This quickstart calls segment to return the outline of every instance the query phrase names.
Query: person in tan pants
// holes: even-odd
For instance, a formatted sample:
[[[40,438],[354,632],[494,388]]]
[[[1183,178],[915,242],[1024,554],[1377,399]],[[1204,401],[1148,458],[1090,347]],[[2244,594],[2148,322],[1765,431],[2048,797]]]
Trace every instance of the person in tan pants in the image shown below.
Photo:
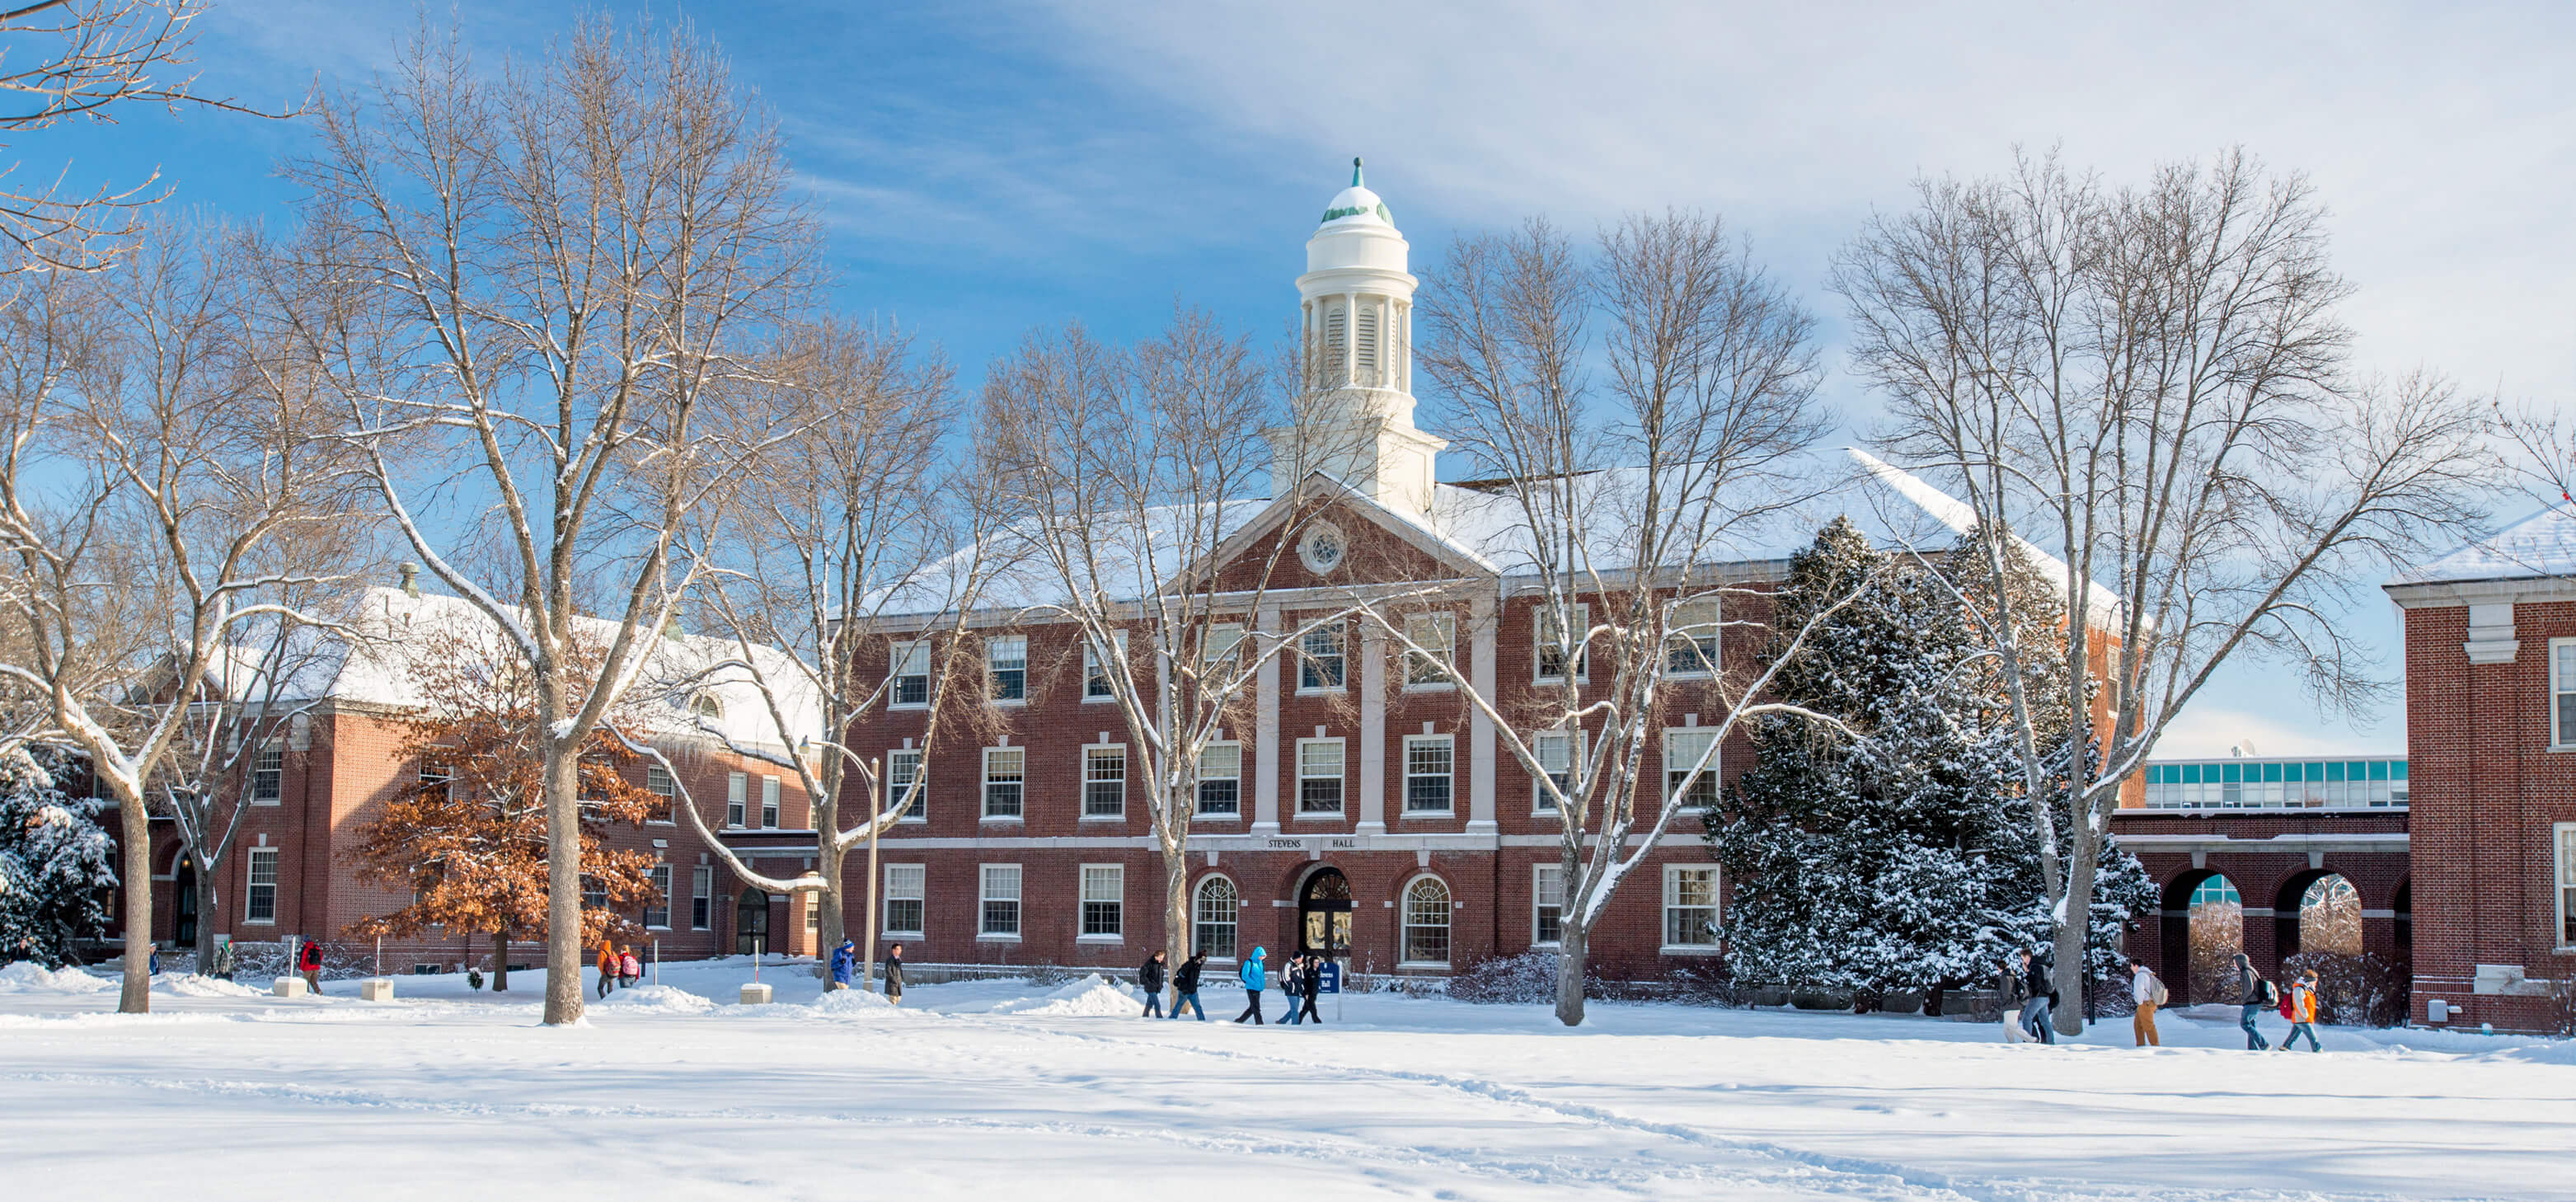
[[[2133,958],[2130,962],[2133,974],[2133,998],[2136,1006],[2133,1018],[2133,1032],[2137,1047],[2160,1046],[2160,1040],[2155,1023],[2155,1012],[2166,1000],[2168,995],[2165,987],[2142,961]]]

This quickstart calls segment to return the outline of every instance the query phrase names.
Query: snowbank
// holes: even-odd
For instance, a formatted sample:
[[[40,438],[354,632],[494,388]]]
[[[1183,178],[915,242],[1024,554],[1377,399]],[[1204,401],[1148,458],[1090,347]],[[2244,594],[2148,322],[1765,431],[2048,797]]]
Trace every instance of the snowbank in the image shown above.
[[[32,962],[23,961],[0,967],[0,993],[88,994],[117,991],[121,987],[117,981],[95,975],[75,967],[52,970]]]
[[[156,992],[174,996],[216,998],[268,997],[268,991],[254,988],[232,981],[192,974],[182,975],[173,974],[155,978],[151,988]]]
[[[610,1011],[658,1014],[698,1014],[714,1010],[716,1003],[709,998],[670,986],[647,985],[617,990],[606,997],[588,1004],[588,1008]]]
[[[1107,1017],[1133,1017],[1141,1007],[1142,997],[1131,987],[1094,974],[1044,995],[1003,1001],[992,1006],[988,1013],[1048,1016]]]
[[[816,1012],[826,1015],[852,1015],[866,1013],[883,1013],[894,1009],[893,1004],[880,994],[852,989],[825,993],[811,1006]]]

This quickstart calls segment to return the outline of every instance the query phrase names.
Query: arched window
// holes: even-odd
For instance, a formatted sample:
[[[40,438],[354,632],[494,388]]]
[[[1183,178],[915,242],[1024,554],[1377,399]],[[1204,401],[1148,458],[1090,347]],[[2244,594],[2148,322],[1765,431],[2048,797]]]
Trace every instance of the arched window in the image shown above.
[[[1450,953],[1451,894],[1445,883],[1435,877],[1422,876],[1406,887],[1402,903],[1402,961],[1408,964],[1447,965]]]
[[[2240,987],[2233,959],[2244,948],[2241,892],[2226,876],[2213,874],[2203,879],[2191,892],[2188,911],[2188,941],[2189,997],[2199,999],[2235,997],[2230,988]]]
[[[712,694],[701,693],[691,703],[692,712],[699,716],[713,720],[720,720],[724,717],[725,711],[722,701]]]
[[[1239,895],[1234,883],[1225,877],[1212,875],[1204,879],[1197,888],[1193,908],[1194,928],[1193,947],[1195,951],[1213,958],[1231,959],[1237,955],[1237,936],[1239,913]]]
[[[2363,950],[2361,904],[2360,896],[2347,879],[2339,875],[2328,875],[2318,879],[2305,890],[2299,909],[2299,949],[2303,952],[2326,952],[2358,954]]]

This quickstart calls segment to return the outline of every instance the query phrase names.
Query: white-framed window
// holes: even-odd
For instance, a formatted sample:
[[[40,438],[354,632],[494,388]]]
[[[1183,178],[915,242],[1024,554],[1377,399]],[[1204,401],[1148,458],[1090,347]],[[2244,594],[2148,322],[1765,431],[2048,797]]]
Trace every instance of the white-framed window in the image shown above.
[[[1588,603],[1572,604],[1572,625],[1570,631],[1560,625],[1562,610],[1555,604],[1543,600],[1536,606],[1535,673],[1537,679],[1545,681],[1563,680],[1568,676],[1565,661],[1568,649],[1565,644],[1572,639],[1577,641],[1572,648],[1572,678],[1577,681],[1588,680],[1588,634],[1591,626]]]
[[[1716,737],[1714,729],[1688,728],[1664,730],[1662,743],[1665,772],[1665,794],[1667,801],[1678,801],[1683,808],[1698,810],[1713,808],[1718,798],[1719,774],[1717,757],[1711,753]],[[1693,769],[1699,767],[1703,755],[1708,759],[1705,768],[1693,776]]]
[[[809,893],[802,894],[806,933],[819,934],[819,918],[821,907],[821,898],[819,894]]]
[[[1574,764],[1580,753],[1581,731],[1552,731],[1533,734],[1530,745],[1546,779],[1532,779],[1533,813],[1551,814],[1559,811],[1557,797],[1571,785]],[[1557,789],[1553,793],[1547,785],[1552,781]]]
[[[1409,814],[1428,814],[1447,813],[1453,811],[1454,779],[1454,742],[1450,735],[1407,736],[1403,742],[1404,764],[1404,811]]]
[[[745,827],[747,819],[748,775],[742,772],[729,772],[727,780],[727,797],[726,826],[736,828]]]
[[[1346,679],[1348,634],[1345,622],[1336,621],[1320,624],[1300,637],[1298,651],[1299,689],[1303,691],[1336,690],[1343,688]]]
[[[1343,811],[1344,793],[1344,744],[1341,738],[1298,739],[1298,813],[1303,814],[1338,814]]]
[[[282,800],[282,788],[284,744],[277,740],[272,739],[261,742],[254,752],[249,783],[250,802],[255,805],[279,805]]]
[[[927,639],[894,643],[890,651],[890,686],[888,692],[888,705],[897,708],[922,708],[928,705],[930,692],[931,644]]]
[[[694,930],[706,930],[710,928],[712,912],[713,872],[710,866],[701,865],[693,868],[691,878],[690,928]]]
[[[647,821],[666,824],[674,821],[673,807],[678,791],[676,780],[668,769],[658,763],[647,763],[645,770],[645,789],[659,799],[647,817]]]
[[[644,908],[642,917],[644,926],[650,929],[668,929],[673,905],[673,874],[669,863],[657,863],[649,871],[653,899]]]
[[[1018,939],[1021,934],[1021,898],[1022,872],[1019,864],[986,864],[980,866],[980,898],[979,939]]]
[[[425,791],[430,790],[448,792],[452,789],[453,771],[449,761],[424,757],[418,763],[418,781]]]
[[[921,864],[890,864],[885,865],[883,927],[882,934],[886,936],[918,939],[924,936],[926,913],[926,866]]]
[[[1196,814],[1210,817],[1235,817],[1241,814],[1241,777],[1242,749],[1239,743],[1206,743],[1201,751]]]
[[[2576,823],[2559,823],[2554,825],[2559,907],[2558,945],[2563,948],[2576,948]]]
[[[278,891],[280,850],[276,848],[255,847],[248,850],[244,919],[246,923],[273,924],[276,920],[276,906]]]
[[[1084,668],[1084,685],[1083,700],[1088,701],[1114,701],[1114,691],[1107,666],[1102,664],[1090,640],[1085,639],[1083,648]],[[1114,632],[1114,652],[1121,662],[1126,661],[1128,644],[1126,632]]]
[[[1426,875],[1416,878],[1405,887],[1401,902],[1401,962],[1408,966],[1445,966],[1449,963],[1452,901],[1449,887],[1437,877]]]
[[[1022,818],[1024,812],[1025,748],[1015,747],[984,748],[983,754],[982,817],[988,820],[1002,819],[1015,820]]]
[[[1670,864],[1664,870],[1663,910],[1664,914],[1663,950],[1708,950],[1717,947],[1716,929],[1719,870],[1713,866]]]
[[[1083,805],[1081,816],[1087,819],[1111,819],[1123,817],[1127,764],[1127,748],[1121,744],[1088,746],[1083,749]]]
[[[1201,880],[1194,893],[1193,910],[1193,950],[1214,959],[1232,959],[1236,957],[1240,905],[1239,890],[1229,878],[1212,874]]]
[[[781,822],[780,789],[779,777],[764,774],[761,779],[761,824],[764,829],[774,829],[779,827]]]
[[[1564,884],[1564,872],[1561,864],[1539,864],[1533,866],[1532,919],[1532,941],[1534,945],[1552,946],[1560,943]]]
[[[1205,642],[1204,662],[1212,672],[1224,674],[1232,667],[1236,651],[1246,637],[1246,627],[1240,623],[1214,623],[1209,626]]]
[[[1124,868],[1117,864],[1085,864],[1080,867],[1080,927],[1078,939],[1115,942],[1123,937]]]
[[[1422,651],[1407,650],[1404,655],[1404,683],[1409,688],[1445,688],[1454,685],[1447,668],[1454,663],[1455,637],[1455,616],[1447,613],[1421,613],[1407,616],[1405,624],[1405,636]]]
[[[583,908],[590,910],[604,910],[608,903],[608,895],[605,881],[596,876],[585,874],[581,879]]]
[[[986,640],[989,697],[995,701],[1025,701],[1027,678],[1027,639],[1023,636],[994,636]]]
[[[1680,602],[1675,608],[1666,647],[1666,671],[1667,675],[1700,676],[1714,675],[1718,661],[1719,607],[1716,597],[1703,597]]]
[[[927,786],[922,777],[923,752],[918,749],[891,749],[885,755],[885,777],[886,803],[890,806],[904,801],[906,793],[910,790],[910,799],[899,821],[909,823],[926,822]]]
[[[2554,638],[2549,641],[2550,672],[2552,696],[2553,746],[2563,748],[2576,748],[2576,638]]]

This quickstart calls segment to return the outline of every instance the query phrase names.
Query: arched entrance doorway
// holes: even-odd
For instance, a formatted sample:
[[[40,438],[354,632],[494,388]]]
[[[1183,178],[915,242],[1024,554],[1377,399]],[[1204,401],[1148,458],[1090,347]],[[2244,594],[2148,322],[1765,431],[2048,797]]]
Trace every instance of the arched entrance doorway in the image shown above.
[[[2364,950],[2361,897],[2349,881],[2339,874],[2327,874],[2316,879],[2303,890],[2297,904],[2297,951],[2357,955]]]
[[[2198,881],[2190,893],[2187,918],[2189,999],[2195,1002],[2227,999],[2231,985],[2236,981],[2235,956],[2244,950],[2243,898],[2235,885],[2225,875],[2211,874]]]
[[[1337,868],[1325,867],[1311,873],[1300,888],[1298,898],[1297,952],[1346,958],[1352,946],[1352,893],[1346,877]]]
[[[174,911],[175,916],[173,938],[177,947],[184,949],[194,948],[197,936],[199,917],[195,869],[183,858],[173,875],[172,888],[175,902]]]
[[[735,924],[737,954],[751,955],[768,947],[770,900],[768,895],[758,888],[746,887],[739,896]]]

